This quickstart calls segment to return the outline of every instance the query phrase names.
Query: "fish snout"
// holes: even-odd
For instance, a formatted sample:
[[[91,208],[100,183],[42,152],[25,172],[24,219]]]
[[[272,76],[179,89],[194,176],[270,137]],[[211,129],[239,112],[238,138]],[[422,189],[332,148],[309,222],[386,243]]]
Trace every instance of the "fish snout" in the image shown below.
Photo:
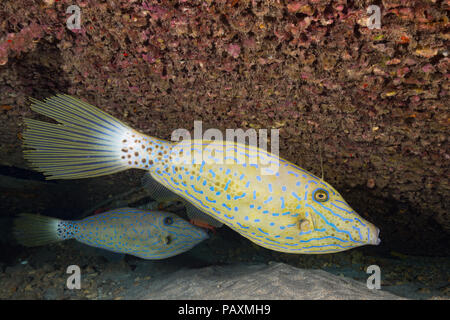
[[[210,238],[212,233],[215,233],[215,231],[207,230],[202,230],[203,232],[202,238],[200,239],[205,240]]]
[[[379,245],[381,242],[380,238],[379,237],[380,229],[375,226],[373,226],[372,230],[372,234],[369,240],[369,244],[375,245]]]

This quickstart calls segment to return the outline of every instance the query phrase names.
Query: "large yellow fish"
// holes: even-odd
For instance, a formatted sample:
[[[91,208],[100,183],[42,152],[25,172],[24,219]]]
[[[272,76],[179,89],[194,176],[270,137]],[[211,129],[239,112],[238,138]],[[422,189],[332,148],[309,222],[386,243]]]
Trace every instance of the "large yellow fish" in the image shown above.
[[[24,134],[25,158],[32,162],[32,166],[52,179],[75,179],[106,175],[133,168],[148,170],[152,178],[167,189],[186,200],[200,211],[231,228],[260,246],[278,251],[290,253],[316,254],[337,252],[368,244],[379,244],[379,229],[356,213],[332,186],[305,170],[271,153],[256,147],[230,141],[185,140],[175,143],[148,136],[135,130],[108,114],[89,104],[68,95],[57,95],[42,101],[33,99],[32,110],[56,120],[59,124],[48,123],[25,118],[26,128]]]

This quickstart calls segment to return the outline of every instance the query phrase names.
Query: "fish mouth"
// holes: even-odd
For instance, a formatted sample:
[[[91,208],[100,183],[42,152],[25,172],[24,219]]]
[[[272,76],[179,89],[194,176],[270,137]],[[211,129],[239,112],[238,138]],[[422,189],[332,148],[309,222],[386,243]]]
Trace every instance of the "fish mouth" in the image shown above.
[[[376,227],[374,227],[373,232],[374,233],[373,237],[370,238],[369,243],[370,244],[375,245],[379,245],[381,243],[381,239],[379,237],[380,229]]]

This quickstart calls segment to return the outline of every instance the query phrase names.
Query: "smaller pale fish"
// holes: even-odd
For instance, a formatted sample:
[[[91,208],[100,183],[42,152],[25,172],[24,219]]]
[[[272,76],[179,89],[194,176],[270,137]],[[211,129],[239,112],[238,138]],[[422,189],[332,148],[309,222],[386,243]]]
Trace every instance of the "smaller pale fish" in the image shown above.
[[[59,220],[54,218],[33,214],[21,214],[14,220],[14,236],[21,245],[33,247],[70,239],[74,239],[87,245],[108,250],[113,252],[130,254],[144,259],[157,260],[171,257],[187,251],[209,237],[206,231],[189,223],[175,214],[161,211],[149,211],[132,208],[120,208],[75,221]]]

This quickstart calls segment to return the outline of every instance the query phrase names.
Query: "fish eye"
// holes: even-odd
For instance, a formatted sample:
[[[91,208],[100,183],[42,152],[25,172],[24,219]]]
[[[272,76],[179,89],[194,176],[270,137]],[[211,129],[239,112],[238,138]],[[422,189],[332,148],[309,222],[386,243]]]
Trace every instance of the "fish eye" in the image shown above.
[[[324,202],[328,201],[329,198],[328,193],[326,190],[322,189],[318,189],[314,192],[313,196],[316,201],[320,202]]]
[[[173,219],[170,217],[166,217],[163,222],[165,226],[166,225],[170,225],[173,224]]]

